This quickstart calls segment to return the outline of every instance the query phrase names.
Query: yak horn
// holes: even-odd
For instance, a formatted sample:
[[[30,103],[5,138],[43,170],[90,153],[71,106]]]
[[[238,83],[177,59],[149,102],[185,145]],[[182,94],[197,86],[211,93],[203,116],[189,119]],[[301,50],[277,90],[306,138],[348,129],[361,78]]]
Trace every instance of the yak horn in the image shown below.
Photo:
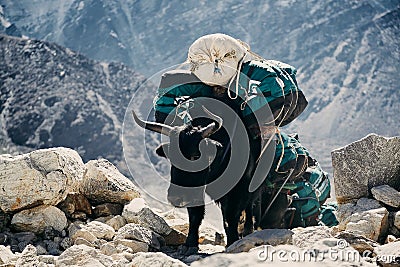
[[[170,135],[172,128],[171,126],[164,124],[153,122],[144,121],[139,118],[134,111],[135,110],[132,110],[132,114],[135,121],[140,127],[168,136]]]
[[[205,127],[203,132],[202,135],[203,138],[207,138],[208,137],[219,130],[222,126],[223,122],[223,119],[215,114],[214,114],[207,109],[203,106],[202,107],[203,109],[207,114],[209,118],[217,122],[217,123],[214,122]]]

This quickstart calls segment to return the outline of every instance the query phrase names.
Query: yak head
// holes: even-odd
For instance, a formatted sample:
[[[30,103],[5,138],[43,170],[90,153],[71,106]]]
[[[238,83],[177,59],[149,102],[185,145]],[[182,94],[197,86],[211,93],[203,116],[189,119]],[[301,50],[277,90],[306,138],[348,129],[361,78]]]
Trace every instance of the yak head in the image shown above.
[[[160,123],[143,121],[132,111],[133,116],[135,121],[139,126],[148,130],[160,133],[169,137],[169,142],[160,145],[156,150],[157,155],[170,159],[171,165],[171,183],[168,192],[168,199],[174,206],[181,207],[196,204],[202,205],[204,190],[201,188],[207,183],[207,179],[209,172],[209,167],[216,154],[216,149],[223,147],[220,143],[209,138],[222,127],[223,119],[204,108],[207,118],[198,119],[197,122],[188,125],[178,126],[172,126]]]

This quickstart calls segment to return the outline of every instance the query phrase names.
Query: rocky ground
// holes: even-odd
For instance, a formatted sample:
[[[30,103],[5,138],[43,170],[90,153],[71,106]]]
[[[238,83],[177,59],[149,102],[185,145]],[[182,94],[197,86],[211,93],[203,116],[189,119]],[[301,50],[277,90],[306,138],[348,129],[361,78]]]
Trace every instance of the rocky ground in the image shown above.
[[[383,168],[381,173],[373,173],[376,180],[363,195],[358,195],[353,199],[344,197],[345,190],[338,190],[339,207],[337,214],[340,224],[335,227],[319,226],[290,229],[267,229],[255,232],[225,248],[223,235],[205,223],[200,230],[200,251],[197,255],[183,256],[178,253],[180,245],[184,242],[188,229],[188,219],[176,210],[160,212],[148,206],[133,183],[123,175],[106,159],[92,160],[84,164],[77,151],[63,147],[37,150],[20,156],[0,155],[0,266],[211,266],[255,266],[260,265],[287,266],[398,266],[400,262],[400,194],[396,183],[399,179],[399,138],[387,139],[372,135],[349,146],[333,152],[334,168],[355,161],[364,148],[374,151],[374,160],[390,153],[392,159],[398,160]],[[381,164],[379,160],[365,162],[365,173],[377,163]],[[335,178],[336,186],[344,176],[340,175]],[[384,178],[385,184],[379,184],[380,177]],[[354,186],[358,188],[359,182],[354,179]]]

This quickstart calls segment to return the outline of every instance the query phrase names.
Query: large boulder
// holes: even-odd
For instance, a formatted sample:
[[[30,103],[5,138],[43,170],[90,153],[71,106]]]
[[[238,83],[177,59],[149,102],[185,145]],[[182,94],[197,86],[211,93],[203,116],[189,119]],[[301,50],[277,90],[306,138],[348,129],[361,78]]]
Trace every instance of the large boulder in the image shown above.
[[[364,138],[339,149],[332,151],[332,161],[334,176],[335,192],[338,203],[346,203],[359,198],[369,196],[369,191],[372,187],[386,184],[400,191],[400,137],[387,138],[374,134],[370,134]]]
[[[69,192],[79,191],[79,184],[82,179],[85,168],[81,158],[78,153],[71,149],[59,147],[61,148],[54,148],[37,150],[30,153],[16,156],[6,155],[0,155],[0,187],[3,191],[0,195],[0,208],[5,212],[16,211],[39,204],[56,205],[64,199]]]
[[[56,207],[47,205],[40,205],[42,206],[35,207],[31,209],[27,209],[19,212],[15,214],[12,218],[11,222],[11,226],[15,229],[19,231],[24,231],[36,233],[38,234],[43,233],[46,228],[49,227],[61,232],[65,228],[67,227],[67,219],[65,215],[61,210]]]
[[[93,203],[98,203],[98,204],[111,202],[112,203],[116,203],[125,204],[135,198],[140,197],[140,194],[134,184],[129,179],[119,172],[115,166],[106,159],[101,159],[99,160],[90,160],[86,165],[87,170],[84,176],[82,184],[82,191],[87,198]]]

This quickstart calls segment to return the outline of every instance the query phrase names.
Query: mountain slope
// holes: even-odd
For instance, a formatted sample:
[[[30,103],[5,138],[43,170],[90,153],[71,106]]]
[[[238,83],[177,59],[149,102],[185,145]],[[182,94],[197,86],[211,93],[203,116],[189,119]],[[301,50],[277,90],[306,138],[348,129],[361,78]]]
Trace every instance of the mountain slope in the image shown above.
[[[24,151],[39,148],[58,146],[65,146],[75,148],[81,155],[85,161],[102,156],[108,158],[118,164],[122,159],[122,149],[120,137],[121,126],[125,111],[131,96],[135,90],[143,80],[141,76],[119,63],[100,63],[89,59],[70,50],[51,43],[0,35],[0,97],[1,139],[9,145],[9,153],[16,149]],[[14,145],[20,146],[15,149]]]

